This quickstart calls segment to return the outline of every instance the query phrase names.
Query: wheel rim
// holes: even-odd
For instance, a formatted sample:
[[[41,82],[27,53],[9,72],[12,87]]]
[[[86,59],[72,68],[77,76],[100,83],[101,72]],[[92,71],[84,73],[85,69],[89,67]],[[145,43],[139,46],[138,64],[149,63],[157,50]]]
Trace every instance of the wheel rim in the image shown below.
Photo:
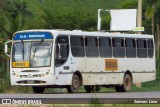
[[[76,89],[79,87],[79,84],[77,79],[74,79],[72,83],[73,88]]]
[[[72,88],[76,90],[77,89],[79,88],[79,79],[75,76],[74,78],[73,76],[72,84]]]
[[[131,79],[128,77],[127,77],[124,82],[124,87],[125,85],[126,90],[130,90],[131,86]]]

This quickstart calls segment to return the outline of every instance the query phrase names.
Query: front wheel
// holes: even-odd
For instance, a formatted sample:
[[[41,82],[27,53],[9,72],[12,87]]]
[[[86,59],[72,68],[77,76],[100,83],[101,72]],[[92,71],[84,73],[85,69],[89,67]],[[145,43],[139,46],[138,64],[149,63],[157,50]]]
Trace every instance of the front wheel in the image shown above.
[[[45,89],[44,87],[39,87],[33,86],[32,88],[34,93],[43,93]]]
[[[67,88],[68,93],[77,93],[80,86],[80,81],[78,76],[77,75],[73,75],[72,80],[72,84],[69,86]]]

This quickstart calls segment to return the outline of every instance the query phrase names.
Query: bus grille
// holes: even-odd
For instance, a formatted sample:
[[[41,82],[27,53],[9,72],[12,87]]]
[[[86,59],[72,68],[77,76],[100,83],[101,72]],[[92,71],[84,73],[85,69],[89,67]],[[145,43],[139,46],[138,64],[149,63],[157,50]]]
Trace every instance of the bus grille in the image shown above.
[[[17,81],[18,84],[45,84],[46,82],[47,81],[34,80],[24,80],[22,81]]]

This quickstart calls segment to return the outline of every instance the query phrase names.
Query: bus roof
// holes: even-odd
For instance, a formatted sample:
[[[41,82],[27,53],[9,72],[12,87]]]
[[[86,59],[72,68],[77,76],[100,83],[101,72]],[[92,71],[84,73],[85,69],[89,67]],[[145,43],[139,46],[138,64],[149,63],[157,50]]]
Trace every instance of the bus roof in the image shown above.
[[[102,37],[100,36],[105,37],[103,36],[108,37],[122,37],[126,38],[124,37],[130,38],[134,38],[132,37],[137,38],[154,38],[154,37],[153,35],[143,34],[131,34],[127,33],[111,32],[112,33],[107,32],[93,31],[86,31],[76,30],[68,31],[70,30],[56,29],[51,30],[41,29],[37,29],[35,30],[25,30],[16,32],[16,33],[31,32],[51,32],[54,36],[54,34],[61,35],[66,35],[81,36],[97,36]]]
[[[153,35],[143,34],[136,34],[122,33],[116,32],[118,33],[114,32],[116,33],[112,32],[113,33],[105,32],[100,32],[96,31],[98,32],[93,32],[79,31],[60,31],[60,35],[67,35],[80,36],[78,35],[83,36],[97,36],[102,37],[100,36],[105,37],[103,36],[108,37],[127,37],[131,38],[129,37],[134,38],[132,37],[137,38],[153,38]]]

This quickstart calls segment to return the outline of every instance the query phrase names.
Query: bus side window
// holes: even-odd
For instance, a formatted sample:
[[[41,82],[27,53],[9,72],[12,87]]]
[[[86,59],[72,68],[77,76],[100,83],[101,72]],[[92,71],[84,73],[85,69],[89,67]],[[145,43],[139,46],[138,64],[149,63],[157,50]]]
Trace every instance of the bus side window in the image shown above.
[[[125,42],[126,46],[126,57],[133,58],[137,57],[136,56],[136,44],[135,39],[130,38],[126,38]]]
[[[97,37],[87,37],[85,38],[85,42],[86,56],[89,57],[98,57],[99,56],[98,47],[98,42]]]
[[[84,38],[83,37],[79,37],[75,36],[77,37],[72,36],[70,37],[71,43],[71,47],[72,55],[75,57],[84,57],[85,56],[84,43]]]
[[[137,53],[139,58],[146,58],[147,56],[147,44],[146,39],[137,39]]]
[[[147,41],[148,47],[148,54],[149,58],[152,58],[153,56],[154,51],[153,44],[153,40],[152,39],[148,39]]]
[[[56,51],[55,54],[55,62],[56,66],[60,66],[64,64],[67,60],[69,55],[69,41],[68,36],[58,36],[56,40],[55,47],[56,48],[55,51]]]
[[[111,42],[111,38],[100,37],[99,40],[99,45],[100,57],[112,57],[112,51]]]
[[[113,52],[113,56],[116,57],[125,57],[125,53],[124,40],[123,38],[113,38],[112,40]]]

